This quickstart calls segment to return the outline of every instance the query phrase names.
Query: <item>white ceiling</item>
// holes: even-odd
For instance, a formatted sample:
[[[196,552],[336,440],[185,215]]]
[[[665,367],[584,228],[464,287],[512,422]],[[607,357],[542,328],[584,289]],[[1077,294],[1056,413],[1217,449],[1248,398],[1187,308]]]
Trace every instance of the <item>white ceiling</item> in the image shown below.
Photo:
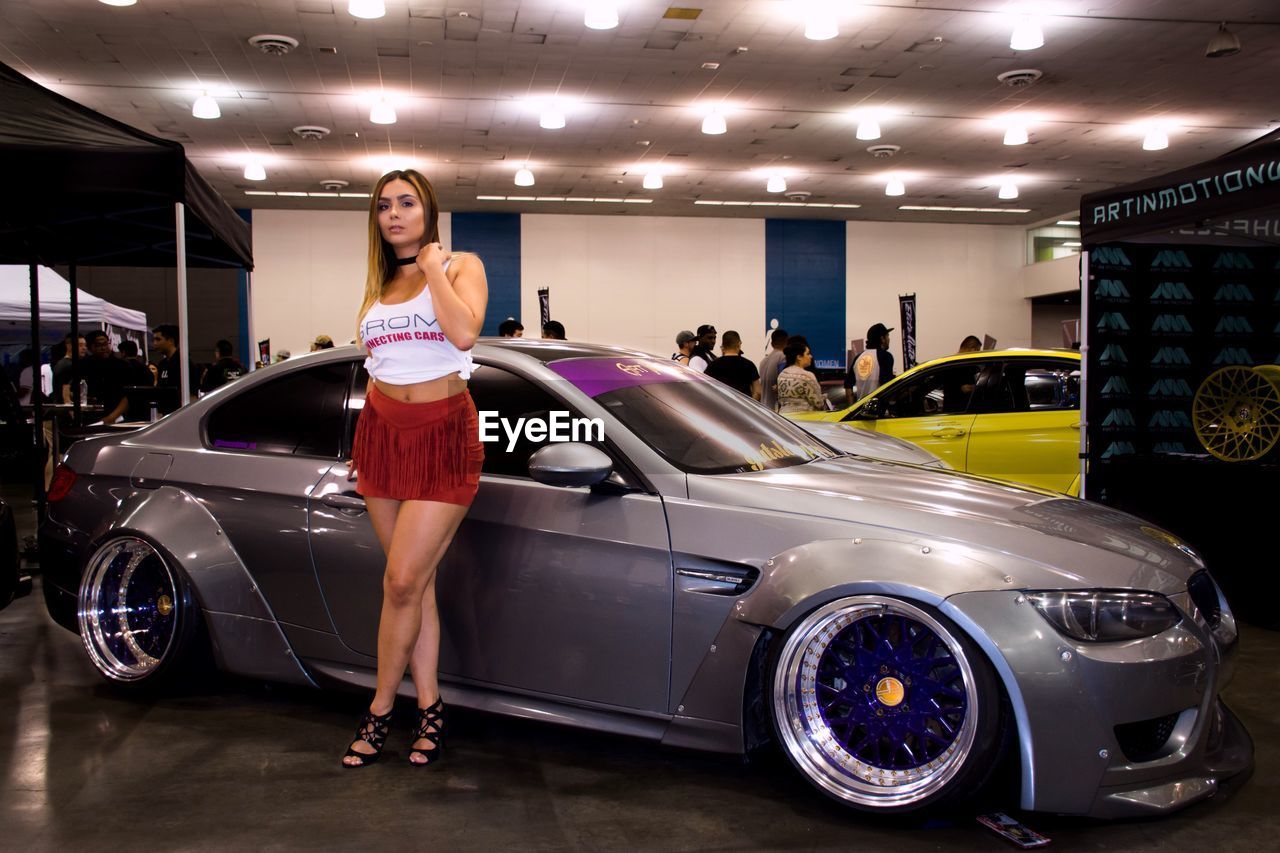
[[[0,0],[0,60],[64,95],[142,130],[182,142],[201,171],[234,206],[324,209],[363,208],[362,199],[245,196],[245,190],[316,192],[327,177],[366,192],[379,173],[379,156],[414,162],[431,178],[446,210],[765,216],[1027,224],[1076,209],[1081,194],[1208,159],[1257,137],[1280,123],[1273,87],[1280,71],[1280,4],[1244,0],[1046,0],[1045,47],[1020,53],[1008,47],[1015,3],[1004,0],[841,2],[841,35],[829,41],[807,41],[791,0],[684,0],[679,6],[701,10],[694,21],[663,18],[671,4],[641,0],[622,3],[620,27],[602,32],[583,27],[583,0],[386,0],[387,17],[369,22],[348,15],[346,0],[145,0],[121,9],[92,0]],[[859,208],[694,205],[694,201],[786,202],[764,190],[766,169],[787,169],[789,190],[811,192],[810,202]],[[563,131],[542,130],[526,98],[554,94],[578,100]],[[1035,117],[1027,146],[1003,146],[998,118],[1014,112]],[[1156,118],[1174,123],[1167,151],[1144,152],[1136,123]],[[479,201],[477,195],[652,199],[649,204]],[[1203,52],[1221,19],[1240,37],[1242,53],[1208,60]],[[857,141],[852,109],[888,109],[877,142]],[[218,121],[195,119],[190,108],[200,88],[225,89]],[[246,41],[256,34],[290,35],[301,47],[284,57],[264,55]],[[382,89],[392,96],[400,121],[389,127],[369,122],[370,93]],[[1030,209],[1024,214],[904,212],[900,204]],[[717,103],[728,108],[728,134],[712,137],[699,132],[703,109]],[[1021,67],[1043,70],[1041,82],[1021,90],[1000,85],[995,76]],[[245,181],[242,162],[249,153],[267,157],[267,182]],[[290,132],[298,125],[321,125],[334,132],[322,141],[305,141]],[[1016,178],[1021,198],[1004,203],[995,198],[1000,177]],[[650,166],[667,171],[663,190],[643,190],[640,180]],[[885,172],[906,176],[906,196],[884,196]],[[512,176],[526,160],[537,176],[535,188],[516,188]],[[864,150],[875,143],[902,146],[893,159],[877,160]]]

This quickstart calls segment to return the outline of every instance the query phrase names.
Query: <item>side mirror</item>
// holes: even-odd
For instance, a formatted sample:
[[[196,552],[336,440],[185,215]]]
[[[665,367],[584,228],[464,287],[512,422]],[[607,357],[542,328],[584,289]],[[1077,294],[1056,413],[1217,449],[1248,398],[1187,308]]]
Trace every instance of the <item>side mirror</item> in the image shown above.
[[[568,487],[592,486],[605,480],[612,472],[612,460],[601,450],[583,443],[552,443],[538,450],[529,459],[528,468],[531,476],[535,481],[548,485]]]

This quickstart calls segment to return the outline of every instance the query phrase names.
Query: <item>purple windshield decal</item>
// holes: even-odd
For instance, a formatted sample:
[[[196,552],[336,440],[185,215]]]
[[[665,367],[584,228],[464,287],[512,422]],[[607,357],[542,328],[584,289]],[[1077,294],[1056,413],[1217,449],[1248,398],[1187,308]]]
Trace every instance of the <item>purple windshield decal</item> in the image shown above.
[[[594,397],[622,388],[652,384],[704,380],[702,375],[680,365],[655,359],[619,358],[615,359],[599,358],[585,358],[556,362],[547,366],[587,395]]]
[[[213,442],[214,447],[234,449],[256,449],[257,445],[256,442],[238,441],[223,440],[219,439]]]

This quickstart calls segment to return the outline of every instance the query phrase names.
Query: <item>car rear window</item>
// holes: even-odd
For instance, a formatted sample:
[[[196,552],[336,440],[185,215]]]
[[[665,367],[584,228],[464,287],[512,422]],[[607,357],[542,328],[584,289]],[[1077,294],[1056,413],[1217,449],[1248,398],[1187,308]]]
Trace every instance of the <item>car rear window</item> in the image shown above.
[[[289,372],[276,378],[259,382],[227,399],[208,416],[205,423],[207,444],[215,448],[263,453],[314,456],[328,458],[338,458],[344,423],[344,404],[350,379],[351,361],[324,364],[304,370]]]

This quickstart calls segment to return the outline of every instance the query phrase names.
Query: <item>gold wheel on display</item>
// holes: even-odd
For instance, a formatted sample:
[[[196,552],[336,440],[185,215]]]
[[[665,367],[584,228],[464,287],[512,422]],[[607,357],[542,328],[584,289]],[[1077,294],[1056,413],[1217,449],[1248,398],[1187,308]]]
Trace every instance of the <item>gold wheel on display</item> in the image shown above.
[[[1225,462],[1240,462],[1260,459],[1272,450],[1280,439],[1280,365],[1262,365],[1257,367],[1241,366],[1225,367],[1209,375],[1199,387],[1193,402],[1192,416],[1197,439],[1211,455]]]

